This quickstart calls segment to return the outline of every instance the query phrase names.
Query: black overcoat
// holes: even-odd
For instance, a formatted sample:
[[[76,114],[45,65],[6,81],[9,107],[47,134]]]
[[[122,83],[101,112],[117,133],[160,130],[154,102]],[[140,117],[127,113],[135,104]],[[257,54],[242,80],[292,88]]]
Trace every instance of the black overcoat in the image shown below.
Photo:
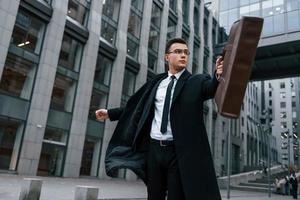
[[[203,118],[203,102],[214,97],[218,84],[217,78],[202,74],[191,75],[186,69],[177,82],[174,92],[170,110],[170,120],[181,177],[186,200],[217,200],[221,199],[217,182],[212,158]],[[152,120],[154,115],[154,101],[157,88],[161,80],[167,77],[167,73],[157,75],[154,79],[144,84],[128,101],[125,108],[117,108],[108,110],[110,120],[119,120],[108,146],[105,159],[106,173],[110,176],[115,175],[117,169],[124,168],[128,168],[135,172],[146,184],[147,168],[146,158]]]

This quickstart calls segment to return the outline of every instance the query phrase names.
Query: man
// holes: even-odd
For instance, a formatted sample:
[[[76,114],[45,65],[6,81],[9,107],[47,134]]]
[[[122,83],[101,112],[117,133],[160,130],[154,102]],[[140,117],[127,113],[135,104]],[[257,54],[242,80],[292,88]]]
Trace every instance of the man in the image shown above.
[[[218,84],[217,77],[221,76],[223,68],[223,63],[222,58],[218,58],[216,65],[216,72],[212,78],[208,75],[199,74],[197,75],[192,75],[185,69],[188,63],[189,52],[187,44],[182,38],[174,38],[167,43],[165,53],[165,59],[168,63],[168,73],[159,74],[153,79],[144,84],[128,101],[125,108],[117,108],[108,110],[102,109],[96,111],[96,118],[101,119],[119,120],[119,121],[107,149],[105,162],[107,175],[112,176],[118,168],[128,168],[135,172],[145,183],[147,186],[149,200],[165,200],[166,195],[168,200],[217,200],[221,199],[215,173],[211,154],[203,118],[203,102],[214,97]]]

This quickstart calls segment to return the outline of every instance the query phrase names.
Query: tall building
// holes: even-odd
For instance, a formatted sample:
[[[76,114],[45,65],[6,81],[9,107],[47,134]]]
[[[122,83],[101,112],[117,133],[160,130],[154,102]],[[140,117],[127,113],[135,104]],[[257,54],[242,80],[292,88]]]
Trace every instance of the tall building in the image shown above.
[[[272,133],[276,138],[278,142],[277,144],[278,154],[278,161],[282,164],[287,165],[294,164],[299,165],[299,137],[298,139],[299,131],[299,127],[298,126],[299,120],[297,117],[297,112],[299,108],[299,93],[298,86],[299,78],[285,78],[287,79],[282,79],[266,81],[264,83],[265,91],[266,107],[269,107],[268,112],[271,117],[272,125]]]
[[[97,108],[109,108],[122,106],[137,89],[156,74],[165,71],[164,50],[166,41],[173,37],[183,37],[188,41],[191,52],[188,69],[193,73],[212,73],[215,58],[213,46],[222,39],[216,19],[200,0],[87,0],[13,0],[0,2],[0,31],[1,35],[0,50],[0,169],[16,172],[20,174],[71,177],[86,176],[105,177],[104,166],[104,157],[107,145],[116,125],[114,122],[96,120],[94,113]],[[215,105],[209,100],[205,106],[205,120],[213,154],[216,154],[218,136],[215,127],[217,117]],[[128,171],[119,171],[119,177],[136,178]]]
[[[285,82],[285,85],[291,85],[289,79],[266,81],[261,83],[257,82],[250,82],[247,91],[244,101],[244,111],[242,108],[241,118],[242,134],[247,141],[244,142],[244,156],[248,160],[243,162],[246,168],[252,168],[260,164],[266,164],[268,148],[268,138],[272,137],[271,148],[271,161],[274,165],[278,162],[286,164],[288,159],[287,142],[287,132],[289,132],[290,137],[290,158],[291,162],[299,163],[298,158],[299,146],[297,148],[299,128],[297,118],[293,118],[297,113],[300,104],[297,92],[298,82],[298,78],[293,79],[294,88],[280,88],[280,82]],[[228,34],[232,24],[243,16],[256,16],[264,18],[264,22],[262,34],[259,44],[260,53],[256,58],[254,67],[266,70],[261,74],[257,75],[256,81],[268,79],[283,78],[287,73],[290,77],[300,75],[295,69],[297,65],[298,55],[296,52],[300,36],[300,0],[295,0],[217,0],[211,1],[215,8],[219,8],[215,15],[219,20],[220,26],[224,28]],[[258,102],[254,99],[249,98],[248,90],[252,91],[253,83],[258,89]],[[245,110],[246,103],[250,106],[250,110]],[[246,114],[249,121],[245,124]],[[253,110],[257,115],[252,115]],[[242,127],[247,126],[245,131]],[[283,93],[287,93],[284,98]],[[285,127],[283,131],[281,127]],[[268,134],[272,132],[272,136]],[[289,97],[294,94],[294,97]],[[262,142],[263,147],[260,146]],[[288,48],[283,47],[288,46]]]

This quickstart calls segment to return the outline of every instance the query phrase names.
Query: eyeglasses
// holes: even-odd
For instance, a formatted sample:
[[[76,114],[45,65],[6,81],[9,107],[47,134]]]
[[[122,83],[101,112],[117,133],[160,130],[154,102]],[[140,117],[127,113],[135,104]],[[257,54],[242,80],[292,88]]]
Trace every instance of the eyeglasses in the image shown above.
[[[190,55],[190,53],[188,49],[176,49],[171,52],[168,52],[169,54],[172,53],[179,55],[181,55],[183,53],[186,55]]]

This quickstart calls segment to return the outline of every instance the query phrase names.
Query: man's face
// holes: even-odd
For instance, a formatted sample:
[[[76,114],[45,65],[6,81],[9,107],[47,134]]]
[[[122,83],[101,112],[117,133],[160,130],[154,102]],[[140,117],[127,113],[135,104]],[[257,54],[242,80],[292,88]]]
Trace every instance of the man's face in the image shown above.
[[[187,45],[179,43],[173,43],[169,49],[168,53],[165,54],[165,56],[166,62],[167,60],[169,64],[169,68],[172,68],[177,71],[180,71],[186,67],[188,63],[188,59],[189,51]]]

